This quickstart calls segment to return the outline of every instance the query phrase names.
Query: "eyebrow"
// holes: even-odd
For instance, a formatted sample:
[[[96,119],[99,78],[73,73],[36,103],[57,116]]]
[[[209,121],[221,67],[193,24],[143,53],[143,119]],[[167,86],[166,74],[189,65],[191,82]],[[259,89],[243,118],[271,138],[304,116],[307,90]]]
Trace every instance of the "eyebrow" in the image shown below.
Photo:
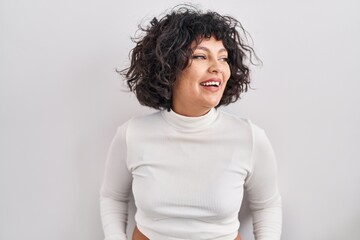
[[[210,49],[206,47],[202,46],[197,46],[194,50],[196,49],[205,50],[205,51],[210,52]],[[228,51],[224,48],[222,48],[217,52],[226,52]]]

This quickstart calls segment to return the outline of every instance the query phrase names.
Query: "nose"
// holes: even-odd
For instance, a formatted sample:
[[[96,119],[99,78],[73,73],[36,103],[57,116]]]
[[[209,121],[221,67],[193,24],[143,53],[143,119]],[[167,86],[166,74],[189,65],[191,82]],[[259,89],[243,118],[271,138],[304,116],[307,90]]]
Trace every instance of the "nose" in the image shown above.
[[[222,73],[222,67],[220,63],[216,60],[212,60],[214,61],[211,61],[209,66],[208,71],[211,73]]]

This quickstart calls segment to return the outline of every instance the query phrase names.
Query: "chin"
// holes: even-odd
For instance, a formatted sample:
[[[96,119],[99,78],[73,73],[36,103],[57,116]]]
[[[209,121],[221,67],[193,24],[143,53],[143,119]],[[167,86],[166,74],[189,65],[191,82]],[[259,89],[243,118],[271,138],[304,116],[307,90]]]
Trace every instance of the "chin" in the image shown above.
[[[213,108],[219,105],[220,101],[220,100],[216,101],[212,101],[207,103],[206,106],[208,106],[208,108]]]
[[[222,94],[220,98],[220,96],[207,96],[202,98],[201,101],[201,105],[207,108],[212,108],[218,106],[219,102],[220,103],[222,96]]]

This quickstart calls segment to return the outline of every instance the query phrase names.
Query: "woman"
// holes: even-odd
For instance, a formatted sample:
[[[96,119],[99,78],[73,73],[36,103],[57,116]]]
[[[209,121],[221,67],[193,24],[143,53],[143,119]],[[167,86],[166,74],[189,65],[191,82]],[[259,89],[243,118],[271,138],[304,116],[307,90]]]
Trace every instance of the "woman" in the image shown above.
[[[245,63],[253,54],[253,49],[245,44],[239,33],[245,33],[239,22],[232,17],[220,15],[214,12],[202,12],[186,5],[173,10],[159,20],[154,18],[144,31],[144,35],[136,40],[136,46],[132,51],[130,68],[121,71],[127,80],[130,90],[134,91],[141,104],[160,110],[152,114],[131,119],[119,127],[108,151],[105,176],[101,190],[101,214],[106,240],[126,240],[127,205],[132,188],[137,209],[135,216],[136,226],[133,233],[133,240],[182,240],[189,239],[240,240],[238,215],[245,190],[252,211],[254,231],[256,240],[279,240],[281,231],[281,201],[276,181],[276,166],[273,152],[265,132],[249,120],[240,118],[218,110],[219,106],[229,104],[239,99],[241,93],[247,91],[250,82],[249,69]]]

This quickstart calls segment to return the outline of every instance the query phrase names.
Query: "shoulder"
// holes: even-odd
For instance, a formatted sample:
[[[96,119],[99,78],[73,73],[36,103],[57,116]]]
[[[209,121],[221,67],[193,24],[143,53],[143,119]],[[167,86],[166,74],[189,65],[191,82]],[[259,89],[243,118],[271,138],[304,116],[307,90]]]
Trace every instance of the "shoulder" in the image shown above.
[[[250,172],[252,172],[255,166],[259,165],[264,166],[272,167],[275,160],[275,155],[271,144],[266,132],[262,127],[255,123],[251,120],[247,118],[243,118],[230,113],[224,112],[222,111],[221,115],[226,125],[227,124],[232,125],[231,128],[233,132],[235,132],[241,137],[245,137],[246,141],[247,141],[250,153],[250,162],[251,168]],[[268,163],[270,165],[265,165]]]
[[[221,117],[221,119],[222,121],[232,125],[239,125],[248,128],[249,130],[258,132],[259,131],[263,131],[263,129],[256,124],[251,120],[247,118],[242,117],[232,113],[221,110],[219,110],[219,114]]]
[[[248,132],[248,133],[251,137],[253,141],[261,139],[265,137],[266,136],[265,131],[264,129],[255,123],[251,120],[247,118],[242,117],[232,113],[226,112],[222,110],[219,110],[220,115],[222,124],[226,124],[229,127],[233,128],[234,130],[237,129]]]
[[[135,116],[129,119],[117,127],[117,130],[116,130],[118,134],[125,134],[128,130],[137,129],[142,129],[143,127],[147,127],[147,128],[151,127],[155,125],[161,120],[161,116],[160,111],[159,111],[148,114],[147,114]]]

